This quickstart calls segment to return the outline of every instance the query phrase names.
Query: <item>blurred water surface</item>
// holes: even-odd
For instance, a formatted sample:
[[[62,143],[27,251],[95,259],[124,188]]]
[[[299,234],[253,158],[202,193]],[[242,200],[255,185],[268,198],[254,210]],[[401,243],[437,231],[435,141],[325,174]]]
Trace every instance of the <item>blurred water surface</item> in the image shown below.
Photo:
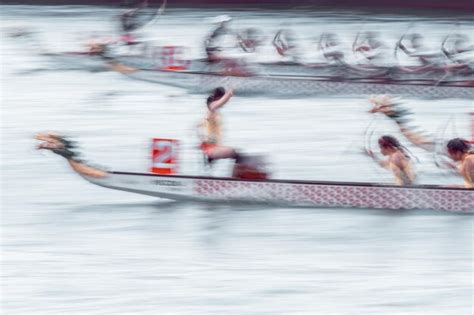
[[[181,172],[191,174],[201,174],[194,127],[204,113],[204,96],[189,94],[179,89],[133,81],[117,73],[53,70],[51,61],[37,54],[40,47],[55,51],[80,50],[84,40],[93,33],[112,34],[117,9],[91,7],[12,7],[2,6],[2,29],[25,27],[35,30],[41,43],[9,38],[2,33],[1,68],[2,115],[1,308],[2,314],[438,314],[470,314],[472,310],[472,216],[426,211],[398,211],[266,208],[261,206],[221,205],[172,202],[94,187],[69,171],[63,161],[48,153],[36,152],[33,137],[36,131],[57,130],[73,136],[81,143],[85,158],[116,170],[145,171],[148,167],[148,150],[151,137],[168,137],[182,140]],[[360,153],[363,146],[365,129],[372,118],[367,112],[370,107],[365,98],[268,99],[264,97],[247,98],[236,96],[223,110],[226,142],[247,152],[267,154],[275,177],[283,178],[391,182],[392,178]],[[328,12],[308,14],[234,12],[236,26],[260,25],[273,32],[285,20],[300,30],[304,40],[324,29],[338,31],[346,38],[353,38],[361,25],[377,27],[393,42],[412,23],[404,16],[347,14]],[[190,46],[192,55],[201,56],[201,41],[209,27],[203,19],[223,12],[171,10],[146,35],[156,35],[158,43]],[[451,117],[457,123],[446,132],[450,135],[470,136],[468,112],[473,110],[472,100],[431,101],[408,99],[404,102],[414,113],[415,123],[432,134]],[[433,46],[456,27],[468,32],[473,26],[466,21],[457,24],[451,19],[419,20],[416,27],[425,31]],[[421,160],[419,182],[425,183],[461,184],[461,179],[438,170],[429,155],[409,147]],[[392,123],[381,119],[376,133],[398,134]],[[225,174],[227,163],[217,165],[216,174]]]

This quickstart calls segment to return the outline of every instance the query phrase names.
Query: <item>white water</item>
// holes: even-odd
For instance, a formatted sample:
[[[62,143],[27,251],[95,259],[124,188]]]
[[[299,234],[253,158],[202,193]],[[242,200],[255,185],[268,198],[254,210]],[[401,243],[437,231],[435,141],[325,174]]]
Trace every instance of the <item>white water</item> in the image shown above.
[[[58,51],[81,49],[77,42],[98,30],[103,34],[111,33],[114,10],[88,7],[2,7],[2,193],[2,243],[1,314],[403,314],[469,314],[472,308],[472,216],[420,211],[410,212],[330,209],[291,209],[167,202],[93,186],[71,173],[60,158],[34,150],[33,136],[37,131],[56,130],[72,135],[81,143],[85,158],[116,170],[146,171],[148,164],[148,146],[152,137],[176,138],[182,141],[182,173],[201,173],[193,128],[204,112],[204,96],[189,95],[183,90],[134,81],[113,72],[92,73],[84,71],[37,71],[51,66],[50,60],[40,57],[23,42],[5,37],[6,29],[16,26],[26,26],[37,31],[43,47]],[[372,118],[367,112],[370,107],[365,98],[291,99],[244,98],[237,95],[223,110],[226,142],[247,152],[268,154],[275,178],[283,178],[391,182],[392,178],[361,154],[365,129]],[[262,25],[273,32],[284,19],[302,31],[312,30],[312,37],[324,27],[339,31],[347,38],[353,37],[359,27],[380,27],[393,42],[409,25],[408,17],[395,16],[361,16],[328,12],[318,15],[234,12],[236,26]],[[414,113],[414,123],[432,134],[452,116],[457,130],[448,130],[447,135],[470,136],[469,114],[474,108],[471,100],[426,101],[411,99],[404,102]],[[161,44],[189,45],[194,56],[200,55],[200,41],[209,27],[202,19],[220,12],[171,10],[154,28]],[[435,167],[428,153],[409,147],[421,159],[419,183],[459,184],[462,180]],[[415,26],[432,36],[431,46],[457,26],[466,33],[474,27],[463,21],[460,26],[439,19],[421,21]],[[376,134],[393,133],[407,144],[390,121],[380,119]],[[222,161],[215,173],[225,173],[227,164]]]

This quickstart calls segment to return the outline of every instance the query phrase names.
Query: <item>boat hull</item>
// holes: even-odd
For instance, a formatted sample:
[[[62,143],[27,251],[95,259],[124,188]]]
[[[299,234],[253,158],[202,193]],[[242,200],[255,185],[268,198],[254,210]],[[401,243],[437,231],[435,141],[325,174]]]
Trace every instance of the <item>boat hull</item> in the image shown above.
[[[153,70],[135,69],[124,74],[136,79],[184,88],[196,93],[206,93],[218,86],[230,86],[240,94],[272,95],[286,97],[324,95],[328,96],[335,95],[345,95],[352,96],[357,95],[386,94],[401,95],[431,99],[448,98],[461,98],[474,99],[474,86],[464,85],[454,82],[436,85],[430,81],[405,84],[398,82],[386,82],[376,79],[369,79],[347,80],[323,77],[270,76],[228,76],[203,72]]]
[[[91,182],[104,187],[173,200],[196,200],[218,202],[240,202],[263,203],[278,205],[304,207],[389,209],[400,210],[422,209],[427,210],[439,210],[455,212],[474,212],[474,190],[459,188],[449,188],[434,186],[401,187],[397,186],[377,184],[303,181],[267,180],[243,180],[228,178],[159,175],[147,173],[110,172],[107,176],[100,178],[84,177]]]

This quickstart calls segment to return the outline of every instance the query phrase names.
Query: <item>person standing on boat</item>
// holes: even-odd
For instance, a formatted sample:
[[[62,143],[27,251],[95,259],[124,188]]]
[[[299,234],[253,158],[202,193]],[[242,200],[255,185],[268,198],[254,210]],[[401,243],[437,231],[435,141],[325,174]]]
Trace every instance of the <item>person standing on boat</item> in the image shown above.
[[[411,113],[406,109],[402,108],[400,104],[396,103],[392,97],[388,95],[379,95],[375,96],[370,96],[369,101],[375,106],[368,112],[373,113],[382,113],[396,123],[401,133],[413,144],[425,150],[430,152],[434,151],[435,145],[434,141],[430,139],[427,136],[415,131],[416,127],[409,126],[408,124],[410,120],[408,117]]]
[[[474,188],[474,151],[471,150],[470,145],[468,141],[460,138],[456,138],[451,140],[447,143],[447,149],[449,157],[456,162],[460,162],[460,166],[453,165],[449,165],[458,170],[464,179],[464,184],[465,188]]]
[[[219,159],[234,159],[237,164],[239,161],[239,154],[233,148],[222,145],[222,133],[221,118],[218,110],[223,107],[230,99],[233,95],[233,89],[224,90],[223,86],[215,89],[211,95],[207,99],[207,112],[205,117],[198,126],[199,136],[201,141],[200,148],[206,156],[209,163]]]
[[[377,162],[381,166],[391,171],[395,177],[396,185],[403,186],[414,184],[415,176],[410,158],[405,147],[401,145],[399,141],[392,136],[384,135],[378,139],[381,155],[388,156],[387,160],[378,159],[372,151],[368,150],[367,154]]]

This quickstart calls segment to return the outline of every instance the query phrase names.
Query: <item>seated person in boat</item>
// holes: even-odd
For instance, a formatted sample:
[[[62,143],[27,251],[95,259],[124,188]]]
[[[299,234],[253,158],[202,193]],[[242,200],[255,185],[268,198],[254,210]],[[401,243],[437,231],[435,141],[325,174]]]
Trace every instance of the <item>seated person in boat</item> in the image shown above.
[[[207,37],[204,42],[207,56],[208,62],[216,62],[221,60],[222,58],[221,54],[223,42],[228,35],[232,34],[232,31],[229,29],[228,24],[232,18],[226,15],[222,15],[214,18],[213,23],[218,25]]]
[[[205,117],[198,126],[199,136],[201,141],[200,148],[206,156],[209,163],[219,159],[233,159],[238,163],[239,155],[235,149],[222,145],[221,141],[222,137],[222,133],[221,118],[218,110],[223,107],[230,99],[233,95],[232,89],[225,90],[222,86],[214,90],[207,100],[207,112]]]
[[[456,138],[449,141],[447,145],[447,149],[449,157],[456,162],[460,162],[460,166],[454,166],[464,178],[464,186],[467,188],[474,188],[474,151],[471,150],[469,142],[463,139]]]
[[[345,59],[344,48],[340,39],[335,33],[323,33],[320,37],[318,43],[318,49],[322,54],[326,61],[339,65],[345,65]]]
[[[294,33],[289,29],[280,29],[276,34],[272,42],[273,46],[275,47],[278,54],[283,57],[287,59],[291,62],[298,63],[300,62],[300,58],[299,53],[297,48],[296,39]]]
[[[148,1],[144,1],[135,8],[128,10],[120,15],[120,26],[122,34],[121,41],[127,45],[133,45],[138,43],[133,33],[135,31],[144,26],[148,22],[153,18],[148,18],[149,14],[144,13],[143,16],[147,16],[147,20],[143,21],[142,12],[146,9],[148,5]]]
[[[373,152],[369,150],[367,153],[381,166],[391,171],[395,177],[396,185],[403,186],[414,184],[415,176],[410,158],[405,147],[401,145],[397,139],[388,135],[384,135],[378,139],[381,155],[388,156],[388,160],[379,160]]]
[[[252,53],[256,52],[257,48],[262,44],[263,38],[259,29],[253,28],[248,28],[238,33],[237,36],[238,43],[242,50],[247,53]]]
[[[409,126],[410,119],[407,117],[412,114],[407,109],[403,108],[400,104],[396,103],[392,97],[388,95],[378,95],[376,96],[370,96],[369,101],[375,106],[368,112],[373,113],[379,113],[383,114],[395,122],[403,135],[413,144],[427,151],[433,151],[435,146],[435,142],[425,135],[418,131],[415,131],[417,127]]]
[[[354,52],[357,52],[361,54],[369,64],[376,66],[380,66],[384,65],[387,61],[387,48],[380,38],[378,32],[368,31],[362,34],[362,39],[357,44],[357,38],[354,44]]]
[[[459,65],[471,67],[471,69],[474,65],[474,61],[472,59],[472,53],[474,50],[474,45],[470,43],[468,35],[456,33],[458,34],[448,35],[443,42],[442,46],[442,50],[446,57],[452,61]]]
[[[441,60],[443,60],[440,52],[431,52],[427,51],[423,41],[423,36],[417,33],[406,35],[409,42],[408,46],[403,43],[403,37],[397,44],[400,49],[408,56],[414,58],[419,62],[421,67],[426,68],[434,66],[438,67],[441,66]]]

